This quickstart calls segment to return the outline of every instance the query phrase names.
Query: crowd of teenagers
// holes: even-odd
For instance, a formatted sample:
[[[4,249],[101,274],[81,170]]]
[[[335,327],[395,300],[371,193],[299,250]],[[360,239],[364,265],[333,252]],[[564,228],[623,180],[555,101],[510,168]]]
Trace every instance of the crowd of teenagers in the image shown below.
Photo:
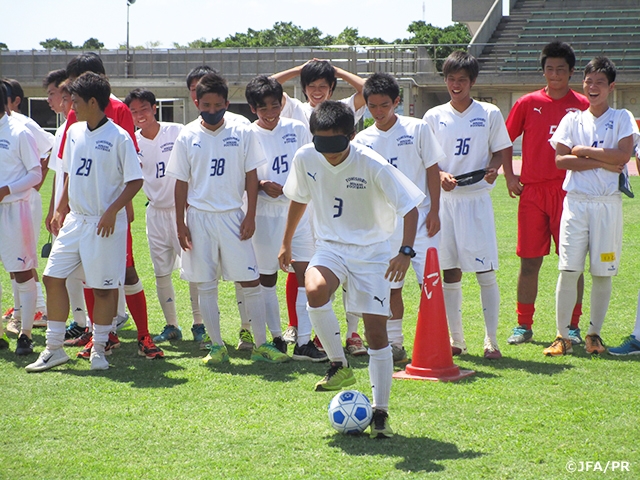
[[[54,137],[17,111],[24,92],[15,79],[0,82],[0,259],[11,276],[15,306],[5,313],[6,330],[17,337],[16,355],[33,354],[32,327],[46,326],[46,346],[25,370],[38,373],[69,361],[64,347],[81,347],[76,356],[89,359],[92,371],[109,369],[108,357],[120,343],[116,331],[133,318],[138,334],[138,354],[149,359],[163,359],[162,342],[183,340],[177,316],[172,272],[177,269],[189,285],[193,339],[207,353],[202,362],[213,366],[231,361],[220,328],[218,281],[234,281],[240,320],[237,349],[250,351],[251,360],[276,364],[288,361],[330,362],[326,375],[314,385],[316,391],[337,391],[357,382],[346,355],[368,355],[374,412],[370,435],[375,438],[391,437],[388,408],[394,366],[408,361],[403,334],[403,284],[410,264],[422,284],[427,248],[436,247],[443,272],[443,289],[453,355],[467,354],[462,321],[462,273],[476,273],[485,323],[484,357],[497,360],[502,357],[497,337],[500,297],[497,281],[498,249],[490,191],[502,166],[510,196],[519,197],[517,254],[521,259],[517,290],[517,323],[507,344],[531,342],[540,267],[554,240],[560,270],[556,291],[557,338],[543,353],[552,356],[566,355],[583,342],[580,329],[585,263],[588,252],[592,279],[590,321],[583,348],[590,354],[606,352],[600,334],[611,294],[611,278],[618,273],[622,241],[622,193],[630,194],[626,166],[640,137],[631,112],[609,107],[608,99],[615,86],[616,68],[606,57],[596,57],[583,68],[583,95],[569,88],[576,58],[569,44],[555,41],[543,48],[540,59],[546,86],[517,100],[505,122],[497,106],[472,99],[471,92],[479,72],[475,57],[457,50],[444,61],[443,76],[451,101],[430,109],[421,120],[396,114],[401,92],[394,76],[376,72],[365,80],[319,59],[270,76],[257,76],[246,85],[246,100],[257,121],[230,112],[226,79],[207,65],[189,72],[186,85],[201,116],[186,125],[158,121],[156,96],[147,89],[133,89],[122,102],[113,96],[100,56],[86,52],[71,60],[66,69],[52,71],[43,81],[51,110],[67,118]],[[145,294],[133,260],[130,223],[135,219],[131,202],[141,188],[147,198],[146,229],[158,298],[166,323],[161,333],[150,336]],[[42,279],[46,292],[46,304],[38,278],[36,245],[44,212],[38,191],[49,169],[53,171],[52,193],[44,225],[54,238]],[[283,333],[276,287],[279,270],[286,272],[286,295],[289,324]],[[608,350],[613,355],[640,354],[640,320],[624,344]],[[345,341],[331,301],[340,287],[347,319]],[[299,76],[306,103],[284,93],[282,84]],[[522,136],[522,170],[517,176],[512,166],[512,141]],[[339,78],[351,85],[356,92],[341,101],[330,100]],[[356,132],[366,108],[375,124]],[[368,349],[357,331],[361,317]],[[0,347],[9,349],[9,339],[3,331]]]

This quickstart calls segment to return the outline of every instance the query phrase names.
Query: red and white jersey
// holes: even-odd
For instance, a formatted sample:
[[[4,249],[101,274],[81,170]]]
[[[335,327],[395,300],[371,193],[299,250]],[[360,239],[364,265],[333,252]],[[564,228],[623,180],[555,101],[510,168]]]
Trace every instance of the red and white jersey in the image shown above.
[[[256,135],[252,134],[249,128],[239,123],[224,121],[223,125],[214,132],[202,126],[200,117],[184,127],[175,142],[166,174],[180,181],[188,182],[187,204],[198,209],[211,212],[224,212],[241,208],[245,182],[246,173],[255,169],[266,162],[262,149]]]
[[[411,179],[426,196],[419,208],[428,210],[430,206],[430,200],[426,175],[426,169],[440,162],[445,160],[445,156],[429,125],[419,119],[398,115],[395,123],[388,131],[382,131],[374,124],[356,135],[354,142],[367,146],[381,155],[391,164],[402,172],[407,178]]]
[[[555,131],[561,120],[568,112],[586,110],[589,106],[588,100],[582,95],[571,90],[562,98],[557,100],[550,97],[544,88],[526,95],[518,99],[512,108],[506,121],[506,126],[512,141],[524,134],[522,142],[522,168],[520,178],[521,183],[526,184],[539,183],[565,179],[565,171],[557,168],[555,162],[555,150],[549,145],[549,140]]]
[[[35,139],[28,128],[21,122],[5,114],[0,119],[0,187],[10,185],[24,177],[29,171],[39,169],[40,163]],[[12,193],[4,197],[0,203],[8,203],[29,198],[31,187],[23,191]]]
[[[307,102],[302,102],[294,97],[289,97],[287,93],[283,93],[286,100],[285,104],[281,112],[281,117],[290,118],[298,120],[305,124],[306,127],[309,128],[309,120],[314,108]],[[364,114],[367,106],[363,106],[357,110],[355,108],[355,100],[356,94],[354,94],[347,98],[339,100],[339,101],[348,105],[354,114],[355,119],[354,124],[357,124]]]
[[[138,154],[144,178],[143,189],[151,205],[157,208],[172,208],[175,204],[175,178],[166,175],[166,171],[175,141],[184,126],[178,123],[160,122],[160,128],[154,139],[145,138],[140,131],[135,132],[139,150]]]
[[[345,244],[367,246],[388,240],[395,230],[398,216],[402,217],[422,202],[425,196],[412,182],[380,155],[369,148],[352,142],[347,158],[337,166],[332,166],[310,143],[299,149],[294,159],[291,172],[284,187],[284,193],[290,199],[299,203],[313,202],[313,222],[316,239]]]
[[[135,147],[128,132],[109,120],[105,124],[92,131],[88,129],[86,122],[78,122],[67,129],[66,142],[64,147],[63,168],[68,175],[69,188],[68,186],[70,208],[75,213],[88,216],[102,216],[106,210],[121,195],[126,183],[143,178]],[[125,215],[124,208],[117,215]]]
[[[291,170],[291,165],[296,152],[300,147],[311,142],[311,136],[307,127],[300,121],[281,117],[276,127],[272,130],[263,129],[255,122],[251,125],[252,133],[257,136],[264,152],[264,157],[268,160],[262,165],[257,169],[258,180],[269,180],[284,185]],[[289,205],[289,200],[283,195],[277,198],[272,198],[260,189],[258,197],[260,201],[285,205]]]
[[[630,136],[634,137],[634,146],[637,142],[639,137],[637,124],[632,114],[627,109],[616,109],[610,108],[599,117],[595,117],[589,110],[568,113],[561,121],[558,127],[550,140],[551,145],[555,149],[559,143],[571,148],[578,145],[602,148],[617,148],[620,140]],[[563,185],[563,189],[568,192],[596,196],[619,195],[619,174],[600,168],[581,171],[568,170]]]
[[[11,117],[24,125],[32,134],[36,142],[39,158],[46,158],[48,153],[51,152],[54,141],[54,136],[45,130],[31,118],[17,112],[11,112]]]
[[[488,167],[493,153],[512,146],[500,109],[494,105],[473,100],[471,104],[464,112],[459,112],[452,107],[450,102],[433,108],[426,112],[424,119],[432,129],[447,158],[439,164],[440,169],[455,176]],[[468,192],[494,188],[483,179],[474,185],[465,186],[463,191]],[[451,193],[460,193],[456,187]]]

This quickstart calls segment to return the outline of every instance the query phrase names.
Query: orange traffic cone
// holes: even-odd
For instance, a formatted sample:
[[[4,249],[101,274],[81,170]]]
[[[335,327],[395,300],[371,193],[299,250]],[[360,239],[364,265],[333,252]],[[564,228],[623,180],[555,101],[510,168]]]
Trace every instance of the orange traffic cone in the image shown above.
[[[412,363],[406,366],[406,370],[394,373],[392,378],[440,381],[456,381],[476,373],[471,370],[462,370],[453,363],[444,300],[437,250],[430,247],[427,252],[425,269],[412,359]]]

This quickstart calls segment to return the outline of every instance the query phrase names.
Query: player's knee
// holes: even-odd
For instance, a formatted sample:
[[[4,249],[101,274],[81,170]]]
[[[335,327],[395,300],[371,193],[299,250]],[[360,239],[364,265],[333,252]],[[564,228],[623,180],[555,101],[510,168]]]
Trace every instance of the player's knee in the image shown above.
[[[443,281],[446,283],[456,283],[461,281],[462,277],[462,273],[461,269],[456,268],[454,269],[444,270],[443,275]]]
[[[125,279],[125,285],[134,285],[138,283],[139,279],[137,272],[135,268],[136,267],[131,266],[126,268]]]
[[[105,289],[97,289],[93,288],[94,297],[97,299],[108,299],[114,295],[114,292],[117,292],[117,290]]]
[[[389,345],[386,325],[386,321],[382,320],[375,320],[367,319],[364,321],[365,325],[365,336],[370,349],[376,350],[384,348]]]
[[[16,272],[14,273],[16,282],[20,284],[25,282],[33,278],[33,274],[32,270],[27,270],[29,271]]]
[[[260,286],[260,280],[258,279],[255,280],[246,282],[238,282],[242,288],[251,288]]]
[[[263,286],[271,288],[272,287],[276,286],[277,282],[277,273],[273,274],[260,274],[260,284]]]
[[[46,289],[49,289],[54,288],[63,284],[66,284],[66,279],[57,278],[48,276],[43,276],[42,278],[42,282],[45,286]]]
[[[534,258],[521,258],[521,262],[520,273],[521,276],[538,276],[543,261],[543,257],[538,257]]]

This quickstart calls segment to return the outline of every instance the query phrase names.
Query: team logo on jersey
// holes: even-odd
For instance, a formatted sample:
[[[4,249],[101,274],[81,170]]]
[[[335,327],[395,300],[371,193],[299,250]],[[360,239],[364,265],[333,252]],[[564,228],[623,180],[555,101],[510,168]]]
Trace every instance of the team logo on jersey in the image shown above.
[[[413,145],[414,143],[414,137],[410,135],[402,135],[396,139],[397,141],[397,146],[409,145]]]
[[[239,146],[241,140],[237,137],[228,137],[223,139],[223,147],[235,147]]]
[[[0,140],[0,148],[5,150],[9,150],[10,144],[10,142],[6,140],[2,139],[4,140]]]
[[[316,172],[312,174],[309,172],[307,172],[307,175],[313,179],[315,183],[316,179],[317,172]]]
[[[481,117],[477,117],[470,120],[470,127],[485,127],[486,125],[486,119]]]
[[[288,133],[284,135],[283,134],[282,139],[284,144],[297,143],[298,139],[297,140],[297,135],[294,133]]]
[[[366,189],[367,182],[364,178],[358,177],[349,177],[344,180],[348,183],[346,188],[351,189]]]
[[[113,286],[113,279],[105,279],[103,282],[103,286]]]
[[[541,114],[542,114],[542,107],[533,107],[533,111],[538,113]]]
[[[173,148],[174,142],[168,142],[160,146],[161,152],[162,153],[171,152]]]
[[[98,150],[102,150],[106,152],[111,152],[112,147],[113,149],[113,144],[105,140],[98,140],[96,143],[95,149]]]
[[[198,142],[195,143],[191,146],[195,147],[202,148],[200,143]]]
[[[613,120],[609,120],[605,125],[605,130],[613,130],[614,126],[614,124]]]

